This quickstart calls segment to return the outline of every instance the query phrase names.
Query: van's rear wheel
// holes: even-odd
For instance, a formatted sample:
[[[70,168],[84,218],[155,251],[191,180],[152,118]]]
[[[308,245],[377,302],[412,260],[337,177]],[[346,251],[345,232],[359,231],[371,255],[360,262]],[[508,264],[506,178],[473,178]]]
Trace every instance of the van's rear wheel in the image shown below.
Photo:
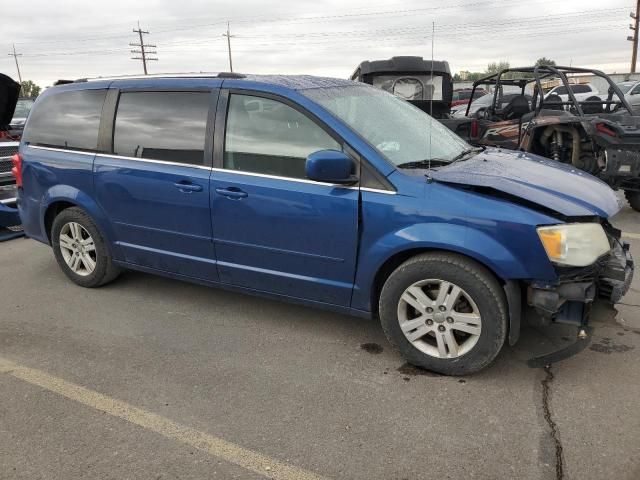
[[[112,262],[111,255],[104,239],[94,222],[84,211],[77,207],[73,207],[64,210],[54,218],[51,233],[51,240],[55,258],[63,271],[74,283],[84,287],[95,287],[105,284],[117,277],[119,270]]]
[[[640,191],[634,191],[626,190],[625,192],[625,196],[630,205],[634,210],[639,211],[640,211]]]
[[[443,253],[428,253],[411,258],[401,265],[389,276],[382,290],[379,303],[379,310],[382,326],[389,340],[411,364],[447,375],[462,375],[476,372],[489,365],[499,352],[505,340],[507,328],[506,302],[503,290],[491,273],[475,262],[459,255]]]

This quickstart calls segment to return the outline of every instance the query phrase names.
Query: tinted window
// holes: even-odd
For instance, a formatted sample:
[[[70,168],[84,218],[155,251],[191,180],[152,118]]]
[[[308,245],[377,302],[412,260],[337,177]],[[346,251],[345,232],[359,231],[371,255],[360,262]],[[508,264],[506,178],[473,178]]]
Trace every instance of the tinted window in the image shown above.
[[[118,104],[114,130],[114,152],[116,155],[202,165],[204,161],[204,149],[206,125],[210,95],[206,92],[131,92],[121,94]]]
[[[633,95],[639,94],[640,92],[640,85],[639,85],[634,88],[633,89],[630,93]]]
[[[559,95],[567,95],[568,93],[567,88],[563,86],[557,88],[551,92],[554,94]]]
[[[326,149],[341,150],[341,146],[320,127],[305,115],[279,101],[257,97],[241,95],[232,95],[229,102],[225,141],[224,168],[286,177],[305,178],[305,161],[307,156],[314,152]]]
[[[83,150],[96,150],[101,112],[107,90],[82,90],[80,91],[64,92],[46,96],[40,101],[29,117],[28,126],[23,137],[24,141],[36,145]]]

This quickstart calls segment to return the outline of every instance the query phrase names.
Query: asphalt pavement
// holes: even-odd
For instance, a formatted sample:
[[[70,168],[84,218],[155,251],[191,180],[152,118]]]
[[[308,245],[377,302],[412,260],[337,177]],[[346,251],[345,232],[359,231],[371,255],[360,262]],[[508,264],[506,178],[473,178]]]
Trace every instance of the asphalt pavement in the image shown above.
[[[592,323],[596,330],[589,349],[546,370],[528,368],[527,359],[573,341],[575,329],[560,326],[524,329],[516,347],[505,347],[492,367],[467,378],[443,377],[410,367],[388,345],[378,323],[133,272],[124,273],[116,282],[99,289],[86,290],[70,283],[58,268],[49,247],[28,239],[18,239],[0,244],[0,479],[56,479],[97,478],[130,479],[272,478],[284,480],[328,478],[363,479],[640,479],[640,368],[640,275],[636,276],[630,292],[616,308],[595,308]],[[632,245],[632,254],[640,260],[640,214],[627,208],[613,221]]]

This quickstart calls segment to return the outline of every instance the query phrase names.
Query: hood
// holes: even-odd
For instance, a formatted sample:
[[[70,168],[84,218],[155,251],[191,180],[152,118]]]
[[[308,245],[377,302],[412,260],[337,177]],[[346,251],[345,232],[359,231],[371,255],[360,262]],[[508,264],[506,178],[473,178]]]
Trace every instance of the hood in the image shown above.
[[[592,216],[609,217],[618,212],[622,206],[622,202],[611,188],[600,180],[569,165],[559,163],[536,155],[519,152],[507,152],[496,149],[489,149],[467,160],[458,162],[431,172],[430,177],[436,181],[446,183],[489,188],[539,205],[568,217]]]
[[[6,129],[10,123],[13,116],[18,99],[21,87],[20,84],[9,77],[0,73],[0,130]]]

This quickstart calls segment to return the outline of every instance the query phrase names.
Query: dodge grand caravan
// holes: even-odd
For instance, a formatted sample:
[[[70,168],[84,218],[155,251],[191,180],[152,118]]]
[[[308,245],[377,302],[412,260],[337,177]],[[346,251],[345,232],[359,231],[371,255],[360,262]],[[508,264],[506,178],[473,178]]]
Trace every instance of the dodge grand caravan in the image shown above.
[[[568,322],[585,331],[593,301],[618,301],[632,282],[633,260],[608,220],[621,206],[610,187],[585,173],[530,154],[473,148],[417,108],[379,89],[348,81],[304,76],[251,76],[224,74],[81,80],[47,89],[38,99],[28,119],[13,169],[19,188],[19,210],[27,236],[50,245],[60,267],[74,283],[95,288],[115,279],[121,269],[133,269],[292,301],[359,316],[379,318],[389,340],[410,363],[446,374],[463,375],[482,369],[494,359],[505,342],[516,343],[523,314],[533,312],[544,322]]]

